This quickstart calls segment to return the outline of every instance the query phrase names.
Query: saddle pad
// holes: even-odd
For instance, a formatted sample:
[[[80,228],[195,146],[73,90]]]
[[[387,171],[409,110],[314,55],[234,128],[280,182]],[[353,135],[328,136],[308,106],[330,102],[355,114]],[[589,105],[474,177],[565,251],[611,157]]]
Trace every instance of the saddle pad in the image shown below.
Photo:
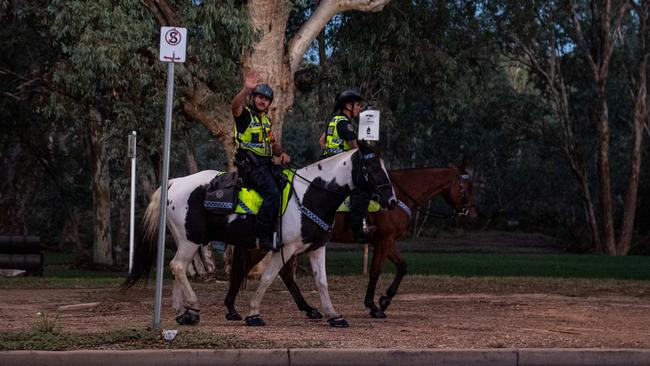
[[[378,201],[370,200],[368,208],[368,212],[371,213],[377,212],[381,210],[381,206]],[[349,195],[337,210],[337,212],[350,212],[350,198]]]
[[[251,214],[256,215],[258,212],[263,200],[259,193],[254,190],[246,188],[241,188],[239,195],[239,200],[234,213],[245,214]],[[290,195],[291,189],[290,189],[294,176],[294,171],[286,169],[283,172],[287,178],[288,182],[285,186],[282,193],[282,215],[285,212]]]

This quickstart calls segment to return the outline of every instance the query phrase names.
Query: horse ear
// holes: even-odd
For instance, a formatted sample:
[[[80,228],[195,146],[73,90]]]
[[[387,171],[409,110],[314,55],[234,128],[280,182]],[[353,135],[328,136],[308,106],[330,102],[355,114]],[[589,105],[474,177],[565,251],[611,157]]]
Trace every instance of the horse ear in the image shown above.
[[[372,152],[378,154],[378,150],[374,147],[371,144],[371,143],[365,140],[357,140],[357,144],[360,150]]]

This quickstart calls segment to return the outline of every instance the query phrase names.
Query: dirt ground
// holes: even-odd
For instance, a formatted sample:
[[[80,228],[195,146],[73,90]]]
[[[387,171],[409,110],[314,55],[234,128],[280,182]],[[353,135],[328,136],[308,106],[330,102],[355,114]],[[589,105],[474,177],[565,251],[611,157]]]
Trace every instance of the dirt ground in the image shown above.
[[[514,348],[535,347],[546,348],[575,347],[650,348],[650,281],[571,280],[557,279],[512,279],[429,277],[407,276],[388,310],[386,319],[372,319],[363,305],[367,277],[331,277],[329,289],[335,307],[351,324],[346,329],[330,328],[324,320],[310,320],[296,309],[289,294],[278,278],[269,290],[262,304],[262,316],[267,323],[266,327],[246,327],[242,321],[232,322],[225,319],[225,309],[222,304],[227,284],[223,282],[194,283],[201,305],[199,329],[243,337],[259,348],[317,347],[356,348]],[[148,327],[152,322],[154,290],[150,287],[135,287],[125,293],[112,289],[48,289],[36,290],[12,289],[0,291],[0,330],[23,329],[31,327],[36,320],[36,312],[58,313],[60,325],[64,331],[95,332],[132,327]],[[170,306],[171,287],[164,288],[162,322],[163,328],[174,328],[182,332],[191,328],[176,325]],[[299,283],[308,301],[316,307],[321,307],[311,277],[299,278]],[[247,302],[258,283],[251,280],[238,299],[237,307],[242,316],[247,314]],[[59,306],[99,301],[97,307],[71,311],[56,311]],[[385,274],[380,282],[380,294],[385,291],[389,280]]]

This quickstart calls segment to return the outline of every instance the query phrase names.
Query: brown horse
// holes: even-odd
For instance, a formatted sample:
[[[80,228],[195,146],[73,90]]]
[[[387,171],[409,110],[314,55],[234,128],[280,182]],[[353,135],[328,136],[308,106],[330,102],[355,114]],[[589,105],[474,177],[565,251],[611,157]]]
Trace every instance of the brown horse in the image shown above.
[[[406,264],[395,241],[406,232],[415,210],[426,210],[424,203],[439,195],[455,210],[454,218],[460,223],[475,219],[476,213],[471,175],[465,169],[465,163],[457,165],[452,165],[448,168],[418,168],[388,171],[390,178],[393,183],[399,203],[399,207],[391,211],[384,210],[369,214],[368,221],[377,227],[376,231],[372,234],[370,242],[374,247],[368,285],[364,303],[370,310],[370,315],[374,318],[386,318],[385,311],[396,294],[406,270]],[[246,275],[264,256],[260,253],[235,247],[232,262],[229,291],[224,302],[228,310],[226,318],[230,320],[241,320],[234,306],[236,296]],[[323,318],[320,313],[306,302],[292,276],[291,263],[287,262],[280,272],[281,277],[301,311],[305,311],[308,317],[314,319]],[[379,307],[375,304],[374,299],[377,282],[381,273],[382,266],[387,257],[396,267],[396,276],[386,292],[379,300]],[[337,213],[332,234],[331,241],[345,243],[356,243],[353,233],[346,220],[346,213]]]

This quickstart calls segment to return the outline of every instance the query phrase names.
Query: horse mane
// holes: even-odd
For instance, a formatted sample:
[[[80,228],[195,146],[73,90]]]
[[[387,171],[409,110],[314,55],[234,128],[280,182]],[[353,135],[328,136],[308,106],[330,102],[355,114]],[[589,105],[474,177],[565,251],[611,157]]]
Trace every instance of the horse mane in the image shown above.
[[[456,169],[461,172],[466,171],[468,164],[466,160],[450,162],[447,167],[431,166],[417,167],[409,168],[391,169],[388,171],[395,172],[406,172],[415,170],[434,169]]]
[[[381,153],[377,146],[375,146],[371,145],[368,141],[362,140],[357,140],[357,144],[359,148],[359,150],[367,150],[372,153],[376,154],[377,156],[381,158]]]
[[[439,167],[430,166],[426,167],[419,167],[409,168],[391,169],[388,171],[392,172],[405,172],[417,170],[432,169],[453,169],[450,167]]]

